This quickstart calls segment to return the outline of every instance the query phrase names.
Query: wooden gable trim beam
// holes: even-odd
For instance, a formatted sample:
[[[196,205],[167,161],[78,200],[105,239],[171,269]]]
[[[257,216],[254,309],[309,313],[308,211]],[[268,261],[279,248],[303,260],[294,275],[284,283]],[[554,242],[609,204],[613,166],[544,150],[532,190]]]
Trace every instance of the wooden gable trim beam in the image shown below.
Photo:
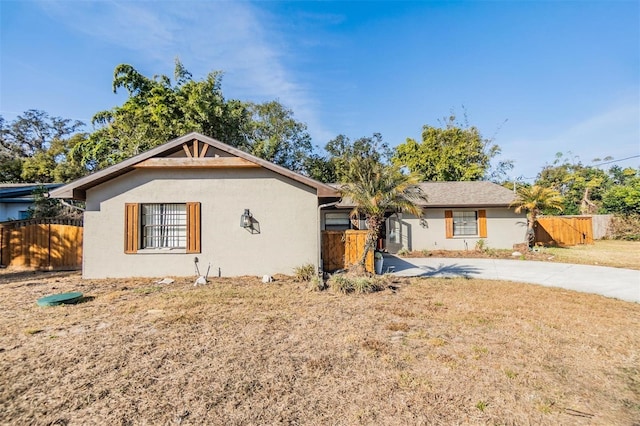
[[[192,151],[188,143],[182,143],[182,147],[185,153],[188,158],[203,158],[205,157],[210,145],[208,143],[202,142],[195,138],[192,142]],[[200,144],[202,144],[202,149],[200,149]]]
[[[250,161],[237,157],[217,157],[195,158],[181,158],[169,157],[167,158],[151,158],[143,161],[133,166],[135,168],[256,168],[261,166]]]
[[[206,154],[210,145],[206,143],[203,143],[203,147],[200,153],[200,157],[202,158],[206,157]]]

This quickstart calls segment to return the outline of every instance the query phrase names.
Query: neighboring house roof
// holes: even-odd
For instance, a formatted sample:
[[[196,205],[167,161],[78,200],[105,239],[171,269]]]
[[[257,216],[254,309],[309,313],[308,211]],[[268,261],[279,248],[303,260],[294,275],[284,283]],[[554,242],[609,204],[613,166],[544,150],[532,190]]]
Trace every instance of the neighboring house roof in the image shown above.
[[[419,185],[423,193],[427,198],[427,202],[417,203],[427,208],[448,207],[463,207],[467,208],[478,207],[508,207],[516,197],[511,190],[491,182],[485,181],[456,181],[454,182],[424,182]],[[340,202],[336,207],[353,207],[353,203],[350,200],[346,199]]]
[[[54,184],[50,183],[43,184],[31,183],[22,183],[18,184],[0,184],[0,202],[17,202],[13,199],[20,197],[25,197],[20,201],[25,202],[32,201],[32,197],[30,197],[35,189],[42,187],[52,190],[60,187],[64,185],[59,183]]]
[[[282,167],[211,138],[198,133],[194,132],[173,140],[126,160],[73,182],[51,192],[52,196],[58,198],[71,198],[81,200],[86,200],[86,190],[134,170],[144,162],[151,159],[163,158],[183,150],[183,145],[195,140],[205,143],[219,150],[258,166],[263,167],[276,173],[301,183],[316,190],[318,197],[339,197],[337,191],[330,186]],[[183,160],[183,164],[192,163],[202,168],[212,167],[211,158],[179,158]],[[152,166],[153,163],[146,162]]]

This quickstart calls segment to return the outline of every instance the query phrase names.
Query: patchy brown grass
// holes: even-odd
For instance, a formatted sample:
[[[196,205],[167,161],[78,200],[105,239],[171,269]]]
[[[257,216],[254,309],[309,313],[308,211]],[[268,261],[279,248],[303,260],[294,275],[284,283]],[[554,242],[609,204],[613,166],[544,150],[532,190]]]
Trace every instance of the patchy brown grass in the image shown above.
[[[618,267],[640,270],[640,241],[600,240],[593,245],[582,245],[566,248],[544,248],[545,252],[556,257],[558,261],[569,263],[574,263]]]
[[[605,266],[624,268],[640,270],[640,241],[597,240],[594,245],[582,245],[567,247],[537,247],[532,251],[526,252],[519,256],[512,256],[513,250],[492,249],[459,251],[445,250],[436,250],[411,252],[402,257],[441,257],[464,258],[493,258],[544,261]]]
[[[77,273],[58,274],[36,273],[23,276],[0,274],[0,407],[0,424],[268,424],[352,425],[357,424],[639,424],[640,413],[640,305],[587,294],[514,283],[459,279],[428,279],[394,282],[394,289],[366,295],[340,295],[330,292],[309,292],[304,284],[282,277],[274,283],[262,284],[257,278],[217,279],[206,286],[194,287],[191,279],[177,279],[174,284],[161,286],[150,280],[82,280]],[[78,304],[41,309],[34,302],[43,295],[80,290],[88,299]]]

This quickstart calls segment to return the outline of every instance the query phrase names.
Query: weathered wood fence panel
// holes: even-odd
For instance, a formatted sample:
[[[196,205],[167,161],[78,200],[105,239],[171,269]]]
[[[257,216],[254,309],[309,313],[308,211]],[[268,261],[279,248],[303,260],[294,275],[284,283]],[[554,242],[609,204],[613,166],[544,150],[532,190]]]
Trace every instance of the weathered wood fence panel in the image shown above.
[[[367,230],[348,230],[344,231],[322,231],[322,247],[323,271],[332,272],[341,269],[345,269],[357,263],[364,252]],[[374,252],[369,252],[365,264],[366,270],[370,272],[374,272]]]
[[[332,272],[344,268],[345,260],[345,252],[344,231],[322,231],[322,248],[323,270],[328,272]]]
[[[569,246],[584,244],[593,244],[593,237],[592,216],[546,216],[537,218],[537,225],[535,230],[536,236],[536,242],[546,245]]]
[[[5,266],[25,267],[40,269],[80,269],[82,265],[82,254],[83,228],[80,221],[56,221],[35,220],[31,221],[25,221],[5,222],[0,225],[0,263]]]
[[[614,215],[610,214],[605,214],[601,215],[592,215],[593,239],[595,240],[599,240],[607,237],[609,233],[609,228]]]

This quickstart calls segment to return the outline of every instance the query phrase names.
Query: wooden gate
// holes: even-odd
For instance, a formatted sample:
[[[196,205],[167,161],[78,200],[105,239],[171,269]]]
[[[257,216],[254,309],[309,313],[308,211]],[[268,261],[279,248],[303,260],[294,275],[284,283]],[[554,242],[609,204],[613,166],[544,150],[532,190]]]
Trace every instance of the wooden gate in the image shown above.
[[[83,231],[82,222],[77,220],[41,219],[33,220],[6,222],[0,224],[0,263],[4,266],[24,267],[40,269],[73,270],[82,268],[82,253]]]
[[[536,242],[546,245],[569,246],[584,244],[593,244],[592,216],[546,216],[537,218],[537,225],[535,230],[536,238]]]
[[[322,231],[322,247],[323,271],[332,272],[341,269],[345,269],[357,263],[364,252],[367,230],[348,230],[344,231]],[[371,250],[368,254],[365,264],[366,270],[370,272],[374,272],[374,254]]]

